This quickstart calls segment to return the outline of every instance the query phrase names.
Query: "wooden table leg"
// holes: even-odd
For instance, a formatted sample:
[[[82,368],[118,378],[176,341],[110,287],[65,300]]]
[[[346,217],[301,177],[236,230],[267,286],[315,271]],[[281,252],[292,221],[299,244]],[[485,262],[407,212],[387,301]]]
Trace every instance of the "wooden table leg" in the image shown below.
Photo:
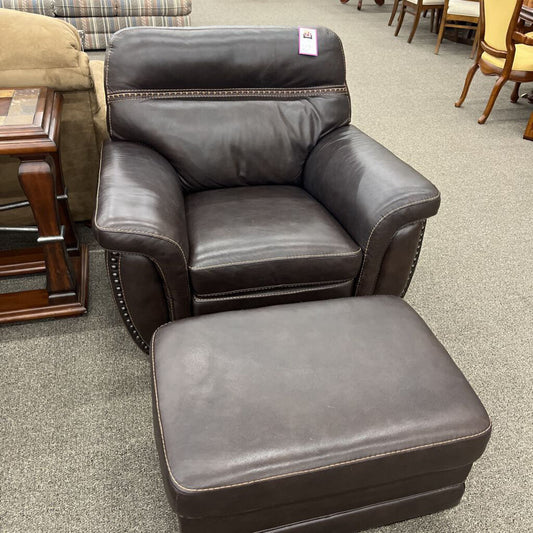
[[[68,202],[67,191],[65,187],[64,182],[60,158],[59,154],[56,152],[50,155],[52,160],[55,179],[55,187],[59,220],[60,224],[64,226],[64,232],[65,244],[69,252],[75,250],[79,251],[79,243],[74,228]]]
[[[77,281],[66,249],[64,236],[61,230],[56,199],[56,181],[48,163],[43,160],[22,160],[19,169],[19,181],[30,203],[39,231],[38,243],[42,245],[46,264],[47,288],[50,303],[60,301],[65,303],[76,300]]]
[[[528,124],[527,123],[526,129],[523,136],[524,139],[533,141],[533,111],[530,116]]]

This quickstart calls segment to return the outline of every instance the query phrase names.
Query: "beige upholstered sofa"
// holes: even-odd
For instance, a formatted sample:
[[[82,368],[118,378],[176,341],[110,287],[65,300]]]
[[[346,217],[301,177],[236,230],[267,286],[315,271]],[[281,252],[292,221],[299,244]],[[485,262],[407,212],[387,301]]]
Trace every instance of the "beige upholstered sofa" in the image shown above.
[[[48,86],[60,91],[64,98],[60,132],[60,149],[65,180],[69,191],[69,201],[74,220],[89,220],[93,213],[99,164],[99,153],[103,138],[107,136],[105,121],[105,99],[103,85],[103,61],[89,61],[88,55],[81,51],[80,38],[75,28],[61,20],[12,10],[0,9],[0,87],[15,87]],[[0,159],[0,203],[13,202],[24,198],[17,176],[18,160],[3,155]],[[29,208],[0,212],[0,226],[32,223],[33,218]]]
[[[139,0],[0,0],[0,8],[7,8],[60,18],[76,27],[83,34],[83,44],[86,50],[105,49],[113,33],[125,27],[138,26],[190,26],[191,0],[159,0],[152,2]]]

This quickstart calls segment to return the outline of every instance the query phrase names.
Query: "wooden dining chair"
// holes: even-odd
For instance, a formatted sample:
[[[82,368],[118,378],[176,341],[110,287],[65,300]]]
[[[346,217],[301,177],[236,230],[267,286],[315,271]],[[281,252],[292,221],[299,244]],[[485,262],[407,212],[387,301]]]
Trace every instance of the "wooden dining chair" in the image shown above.
[[[435,52],[438,55],[440,47],[446,28],[465,29],[476,29],[474,40],[470,57],[473,58],[479,44],[479,23],[480,7],[479,0],[445,0],[445,2]]]
[[[412,29],[407,42],[411,43],[417,28],[421,16],[429,11],[431,12],[431,30],[433,32],[435,20],[437,21],[437,28],[440,21],[440,17],[444,7],[445,0],[402,0],[402,4],[400,8],[400,13],[395,33],[395,37],[399,34],[404,18],[406,12],[413,14],[415,18]],[[390,16],[394,19],[394,14]]]
[[[484,125],[493,107],[501,88],[508,80],[515,81],[515,86],[510,97],[513,103],[517,102],[520,83],[533,81],[533,33],[524,34],[517,30],[517,24],[523,0],[481,0],[480,35],[480,45],[477,52],[474,64],[469,70],[466,77],[462,93],[455,106],[460,107],[464,102],[474,75],[479,68],[484,75],[499,76],[492,90],[486,108],[477,122]]]

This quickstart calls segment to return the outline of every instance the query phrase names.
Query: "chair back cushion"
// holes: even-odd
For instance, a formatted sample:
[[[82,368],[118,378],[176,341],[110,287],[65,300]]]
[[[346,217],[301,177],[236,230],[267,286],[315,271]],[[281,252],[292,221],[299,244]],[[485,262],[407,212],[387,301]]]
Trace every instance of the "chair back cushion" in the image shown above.
[[[350,102],[345,80],[345,65],[342,45],[337,35],[326,28],[317,28],[318,56],[299,55],[299,28],[261,27],[212,27],[208,28],[131,28],[116,33],[106,54],[106,87],[108,111],[108,128],[112,139],[143,143],[158,151],[172,163],[187,191],[247,185],[284,184],[299,184],[304,163],[310,151],[322,136],[350,122]]]
[[[507,43],[511,41],[507,37],[508,31],[512,32],[516,21],[517,9],[519,9],[518,4],[522,5],[522,0],[484,0],[482,4],[484,12],[485,29],[483,39],[488,45],[497,50],[506,51],[508,47]]]

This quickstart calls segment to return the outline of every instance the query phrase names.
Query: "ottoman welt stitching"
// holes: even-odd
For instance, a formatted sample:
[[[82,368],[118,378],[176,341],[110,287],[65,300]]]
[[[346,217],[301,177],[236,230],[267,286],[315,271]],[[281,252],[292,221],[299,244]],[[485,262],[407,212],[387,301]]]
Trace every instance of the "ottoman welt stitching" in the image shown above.
[[[271,261],[294,259],[315,258],[330,257],[355,256],[362,252],[360,249],[354,252],[346,252],[326,254],[310,254],[306,255],[284,256],[269,258],[255,260],[234,262],[219,264],[197,267],[189,266],[189,269],[197,271],[239,265],[261,263]]]
[[[187,487],[179,483],[175,478],[169,465],[160,412],[155,363],[155,340],[159,330],[170,324],[166,324],[159,327],[152,336],[151,345],[154,391],[156,408],[165,462],[170,477],[175,486],[189,492],[204,492],[249,485],[272,480],[285,478],[291,476],[326,470],[339,466],[363,462],[381,457],[385,457],[438,446],[475,438],[489,432],[492,426],[491,422],[484,430],[477,433],[469,435],[432,443],[371,455],[360,458],[338,462],[328,465],[282,474],[257,479],[244,482],[214,487],[196,489]]]

